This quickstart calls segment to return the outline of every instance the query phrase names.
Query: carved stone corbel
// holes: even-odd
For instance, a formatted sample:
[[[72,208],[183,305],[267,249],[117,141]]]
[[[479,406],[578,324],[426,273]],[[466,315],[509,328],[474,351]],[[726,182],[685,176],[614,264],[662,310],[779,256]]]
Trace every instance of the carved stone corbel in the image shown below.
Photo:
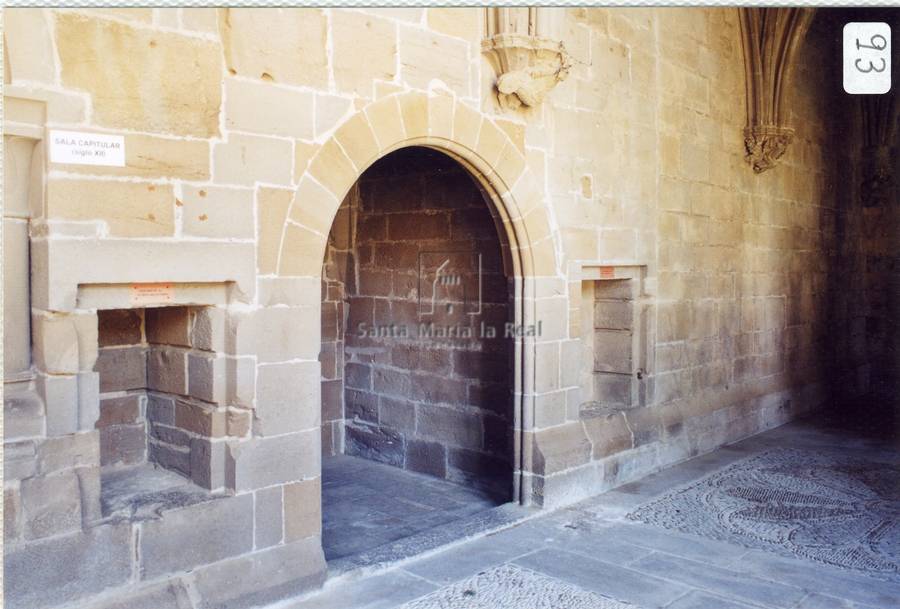
[[[746,159],[757,174],[775,166],[785,152],[793,137],[794,131],[786,124],[788,113],[785,104],[786,91],[789,86],[795,55],[812,20],[813,8],[751,8],[740,7],[739,11],[745,74],[747,122],[744,132]]]
[[[562,42],[541,34],[548,29],[540,10],[534,7],[518,8],[486,8],[486,28],[482,48],[498,77],[496,85],[500,105],[505,109],[515,109],[524,106],[533,107],[541,103],[552,88],[566,78],[571,67],[571,60]]]

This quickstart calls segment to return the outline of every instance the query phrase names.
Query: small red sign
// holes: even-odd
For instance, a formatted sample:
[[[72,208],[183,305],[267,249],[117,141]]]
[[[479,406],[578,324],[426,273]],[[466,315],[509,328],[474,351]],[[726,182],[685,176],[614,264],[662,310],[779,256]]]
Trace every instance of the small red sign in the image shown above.
[[[614,279],[615,275],[615,268],[611,266],[603,266],[599,268],[600,278],[603,279]]]

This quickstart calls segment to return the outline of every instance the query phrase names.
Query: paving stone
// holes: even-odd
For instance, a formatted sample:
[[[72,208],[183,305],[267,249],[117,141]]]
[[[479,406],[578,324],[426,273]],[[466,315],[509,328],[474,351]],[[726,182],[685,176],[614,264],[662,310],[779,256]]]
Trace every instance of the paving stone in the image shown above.
[[[433,591],[436,587],[432,584],[402,571],[392,571],[335,586],[326,586],[323,592],[307,599],[287,604],[285,609],[346,609],[350,607],[361,609],[395,609],[400,604]]]
[[[805,596],[805,592],[800,588],[755,578],[747,575],[745,571],[729,570],[682,558],[677,558],[655,553],[631,563],[630,568],[635,570],[718,593],[719,594],[762,604],[768,607],[793,607]]]
[[[664,606],[690,591],[686,586],[598,560],[556,549],[545,549],[515,560],[513,563],[527,568],[624,601],[647,607]]]
[[[484,570],[474,576],[450,586],[442,588],[423,597],[402,605],[400,609],[437,609],[447,607],[463,606],[475,609],[518,609],[526,606],[538,609],[556,609],[563,606],[569,609],[638,609],[631,605],[608,598],[548,576],[511,564],[507,564]]]
[[[704,592],[693,591],[665,608],[667,609],[754,609],[753,606],[724,599]]]

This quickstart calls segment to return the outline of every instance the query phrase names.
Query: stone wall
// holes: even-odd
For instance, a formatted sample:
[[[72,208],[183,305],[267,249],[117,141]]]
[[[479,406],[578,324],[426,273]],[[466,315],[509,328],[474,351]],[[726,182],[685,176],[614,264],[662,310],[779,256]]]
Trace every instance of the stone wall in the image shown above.
[[[505,336],[509,297],[507,279],[503,273],[500,243],[489,208],[477,185],[461,166],[444,154],[421,148],[410,148],[386,156],[367,170],[343,203],[330,237],[325,269],[326,299],[323,303],[323,364],[331,370],[332,348],[342,349],[343,372],[337,371],[344,384],[345,452],[448,479],[494,488],[499,494],[509,496],[512,438],[510,339]],[[323,386],[323,396],[336,381],[328,379]],[[323,399],[323,412],[330,411],[332,402]],[[441,275],[435,274],[437,266],[446,263]],[[349,231],[342,225],[346,216],[350,221]],[[440,277],[451,277],[450,283],[440,283]],[[323,426],[332,415],[323,415]]]
[[[828,379],[843,371],[855,393],[867,391],[875,345],[889,345],[891,302],[870,295],[888,272],[890,231],[869,242],[863,235],[896,215],[836,205],[835,189],[847,175],[835,151],[860,135],[834,133],[833,76],[819,68],[836,60],[828,33],[813,26],[786,92],[795,138],[777,167],[756,175],[743,158],[746,91],[735,8],[549,9],[540,31],[565,45],[573,64],[542,102],[515,108],[498,100],[495,69],[481,50],[485,18],[481,9],[10,9],[4,12],[4,114],[5,170],[4,243],[5,300],[5,508],[7,604],[14,607],[48,607],[108,590],[151,589],[166,576],[212,603],[250,604],[316,585],[325,575],[320,542],[320,455],[343,450],[344,412],[337,405],[351,374],[341,360],[350,326],[324,332],[350,300],[322,273],[328,235],[348,221],[340,206],[367,167],[400,147],[429,146],[452,156],[477,180],[495,215],[513,321],[542,331],[512,340],[513,497],[542,507],[565,504],[814,410],[830,397]],[[191,342],[140,340],[158,369],[185,375],[167,395],[202,429],[205,485],[230,496],[164,512],[154,523],[105,523],[100,508],[101,437],[126,429],[137,439],[140,418],[114,423],[110,391],[100,392],[98,318],[113,310],[147,311],[161,306],[191,309]],[[126,160],[122,167],[53,163],[47,157],[48,129],[122,134]],[[596,325],[598,283],[628,279],[634,316],[631,329]],[[632,402],[596,407],[595,372],[629,374]],[[336,241],[327,262],[348,268],[349,244]],[[625,341],[595,330],[631,331],[633,357],[621,354]],[[145,284],[169,287],[157,301],[139,296]],[[187,534],[203,551],[181,553]]]

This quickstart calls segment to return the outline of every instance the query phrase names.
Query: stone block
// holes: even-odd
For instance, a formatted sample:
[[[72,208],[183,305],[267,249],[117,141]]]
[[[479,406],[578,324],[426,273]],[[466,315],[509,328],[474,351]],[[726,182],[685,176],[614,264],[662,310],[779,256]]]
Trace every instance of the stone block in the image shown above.
[[[61,76],[63,85],[86,91],[91,95],[93,123],[107,127],[205,137],[218,135],[218,119],[221,102],[221,51],[218,44],[204,39],[142,28],[138,29],[116,21],[93,19],[74,13],[57,14],[55,27],[57,51],[61,61]],[[128,48],[131,52],[124,54],[110,54],[105,51],[111,48]]]
[[[97,524],[103,517],[101,505],[101,489],[100,466],[98,464],[92,467],[81,467],[74,470],[75,474],[77,475],[81,492],[81,509],[83,528],[86,529]]]
[[[147,388],[147,356],[145,347],[109,348],[101,349],[94,369],[100,374],[100,390],[103,393]]]
[[[631,374],[633,365],[632,348],[632,336],[630,331],[594,330],[594,372],[613,372],[625,374]]]
[[[254,512],[255,521],[254,534],[254,548],[259,549],[280,544],[284,537],[283,486],[275,486],[254,492],[255,497]]]
[[[46,376],[40,375],[36,383],[38,392],[44,403],[46,415],[46,432],[49,437],[77,432],[79,428],[79,419],[78,414],[79,404],[77,376]]]
[[[116,237],[151,237],[172,236],[174,232],[174,212],[175,202],[172,187],[168,185],[115,181],[59,179],[47,181],[47,213],[50,218],[84,221],[89,220],[102,220],[109,226],[109,235]]]
[[[582,420],[586,433],[592,444],[592,459],[600,459],[630,449],[634,447],[634,438],[623,413],[620,412],[603,416],[586,417]]]
[[[100,463],[99,431],[91,431],[46,439],[37,445],[36,457],[38,466],[38,470],[41,475],[46,475],[69,469],[83,467],[94,467]]]
[[[227,435],[233,437],[245,437],[250,433],[251,425],[251,411],[246,409],[237,409],[229,408],[226,414],[226,421]]]
[[[285,189],[268,188],[262,187],[257,190],[257,213],[258,217],[257,234],[257,264],[261,274],[271,274],[276,272],[281,248],[284,226],[293,197],[293,191]]]
[[[323,10],[309,8],[281,8],[270,11],[260,11],[253,8],[229,8],[218,22],[228,70],[234,75],[278,83],[327,88],[328,80],[327,35],[327,21]]]
[[[313,126],[314,104],[313,94],[307,91],[299,91],[276,86],[266,82],[238,80],[227,78],[225,82],[225,121],[229,130],[283,137],[289,136],[307,140],[313,139],[315,135]]]
[[[285,364],[260,365],[257,369],[257,398],[253,422],[254,434],[260,436],[267,436],[308,429],[319,425],[321,413],[320,392],[320,364],[316,361]]]
[[[258,182],[277,185],[282,184],[287,185],[291,183],[292,169],[292,143],[287,140],[251,135],[231,133],[226,141],[215,145],[213,156],[214,176],[218,182],[251,186]]]
[[[10,442],[6,441],[3,446],[4,460],[3,459],[4,477],[4,481],[8,481],[28,478],[32,476],[37,472],[36,454],[36,441],[26,441]]]
[[[387,20],[360,13],[345,11],[333,11],[332,16],[332,36],[334,77],[339,91],[358,94],[367,97],[373,96],[373,80],[393,81],[396,71],[397,34],[395,25]]]
[[[320,587],[325,578],[326,566],[319,538],[310,538],[217,563],[195,571],[196,586],[205,607],[220,609],[246,609],[270,604]]]
[[[131,425],[116,425],[99,430],[99,441],[101,460],[101,465],[123,464],[128,465],[137,464],[147,459],[147,438],[145,425],[140,423]]]
[[[79,372],[76,376],[77,387],[78,391],[78,430],[90,430],[94,428],[100,415],[99,382],[99,374],[95,372]]]
[[[182,579],[173,578],[162,583],[147,585],[116,594],[113,598],[105,599],[83,605],[83,609],[191,609],[193,605],[188,587]],[[204,9],[182,9],[186,10],[206,10]]]
[[[14,81],[22,80],[55,83],[55,60],[53,46],[53,38],[43,10],[39,8],[18,8],[5,15],[4,23],[7,36],[4,45],[6,52],[6,67],[9,72],[8,78]]]
[[[219,489],[224,487],[226,483],[226,444],[221,441],[214,441],[201,438],[193,438],[191,442],[190,455],[191,466],[190,464],[191,478],[198,485],[208,489]]]
[[[321,477],[310,479],[284,485],[284,534],[285,542],[288,543],[309,537],[321,535],[322,516],[321,511]]]
[[[289,222],[284,228],[284,239],[280,254],[278,272],[282,276],[312,277],[321,272],[322,260],[324,256],[326,239],[324,235]]]
[[[8,544],[17,540],[22,536],[22,515],[21,498],[18,486],[4,486],[3,518],[4,544]]]
[[[442,478],[446,477],[447,471],[447,449],[442,443],[410,439],[407,443],[405,463],[404,467],[410,470]]]
[[[163,443],[185,448],[189,449],[192,437],[190,434],[181,429],[160,423],[149,423],[149,430],[150,437]]]
[[[148,343],[172,345],[187,347],[191,347],[190,332],[192,324],[191,309],[187,307],[160,307],[156,308],[146,308],[145,313],[145,330]]]
[[[148,421],[161,423],[167,425],[175,425],[175,401],[172,397],[149,394],[147,398],[146,417]]]
[[[320,347],[320,329],[315,309],[304,307],[268,307],[256,311],[237,328],[236,345],[239,353],[256,354],[259,363],[280,362],[299,359],[308,360],[317,360]]]
[[[98,323],[98,342],[100,347],[132,345],[136,345],[142,343],[142,328],[143,322],[142,311],[130,309],[112,309],[97,311]]]
[[[79,483],[75,473],[70,472],[50,476],[29,478],[21,482],[21,493],[24,523],[24,538],[32,540],[73,531],[81,528],[81,503]]]
[[[258,438],[228,443],[225,462],[226,486],[239,492],[251,490],[285,482],[309,478],[319,474],[321,465],[320,432],[317,427],[306,431],[291,433],[269,438]]]
[[[417,427],[418,434],[438,440],[446,445],[474,449],[481,449],[483,445],[483,438],[482,417],[470,413],[455,410],[445,407],[421,407],[418,412]]]
[[[251,494],[220,498],[190,506],[167,511],[161,519],[148,521],[143,524],[140,540],[140,554],[142,558],[142,577],[149,579],[211,563],[251,551],[253,546],[253,498]]]
[[[15,392],[8,390],[4,394],[3,431],[5,440],[42,435],[44,430],[44,406],[40,397],[32,391],[19,391]]]
[[[405,452],[405,443],[402,435],[389,429],[354,423],[348,423],[345,427],[345,452],[350,455],[358,456],[398,467],[403,467]]]
[[[208,351],[225,352],[228,333],[227,312],[223,309],[214,307],[199,307],[195,312],[190,332],[190,341],[194,348]]]
[[[143,395],[139,394],[131,394],[127,396],[106,398],[100,401],[100,416],[96,423],[96,428],[101,428],[113,425],[128,424],[136,423],[141,417],[141,402],[145,399]]]
[[[190,353],[188,357],[188,393],[195,399],[224,405],[227,400],[226,393],[226,388],[229,380],[226,375],[226,359],[222,357],[217,357],[213,354],[200,354]]]
[[[70,317],[65,315],[35,314],[32,318],[32,351],[35,363],[41,371],[51,374],[75,374],[79,368],[79,362],[78,337],[75,325]]]
[[[6,550],[4,559],[5,577],[4,603],[10,609],[31,609],[75,602],[109,588],[125,584],[132,577],[132,528],[128,523],[116,525],[102,525],[78,533],[22,545]]]
[[[471,44],[478,43],[481,36],[480,32],[483,28],[482,21],[482,16],[477,9],[470,7],[455,7],[435,8],[429,7],[427,11],[427,23],[429,28],[446,35],[466,40]]]
[[[147,460],[157,464],[166,469],[177,472],[189,478],[192,473],[191,463],[192,457],[190,450],[182,447],[150,442],[148,445],[148,451]]]
[[[526,454],[526,462],[531,462],[533,472],[542,475],[547,475],[573,468],[591,461],[592,446],[580,422],[569,422],[565,424],[535,432],[527,433],[525,450]]]
[[[125,142],[125,165],[121,167],[105,167],[101,170],[104,175],[193,180],[198,181],[208,180],[210,176],[210,144],[206,141],[178,139],[139,134],[124,134]],[[88,165],[66,165],[66,172],[93,174],[99,173],[97,167]]]
[[[469,70],[468,45],[463,41],[439,35],[425,29],[409,27],[400,27],[400,76],[402,81],[415,88],[427,90],[431,79],[438,79],[442,81],[459,96],[468,96],[470,79]]]
[[[251,190],[244,190],[208,187],[202,188],[183,186],[182,232],[186,235],[222,239],[250,239],[254,238],[253,194]]]
[[[175,406],[175,425],[190,432],[209,438],[215,438],[224,437],[226,430],[226,414],[224,409],[215,407],[208,404],[178,399]]]
[[[179,395],[188,395],[187,351],[176,348],[154,347],[149,350],[147,360],[147,387],[152,390]]]

